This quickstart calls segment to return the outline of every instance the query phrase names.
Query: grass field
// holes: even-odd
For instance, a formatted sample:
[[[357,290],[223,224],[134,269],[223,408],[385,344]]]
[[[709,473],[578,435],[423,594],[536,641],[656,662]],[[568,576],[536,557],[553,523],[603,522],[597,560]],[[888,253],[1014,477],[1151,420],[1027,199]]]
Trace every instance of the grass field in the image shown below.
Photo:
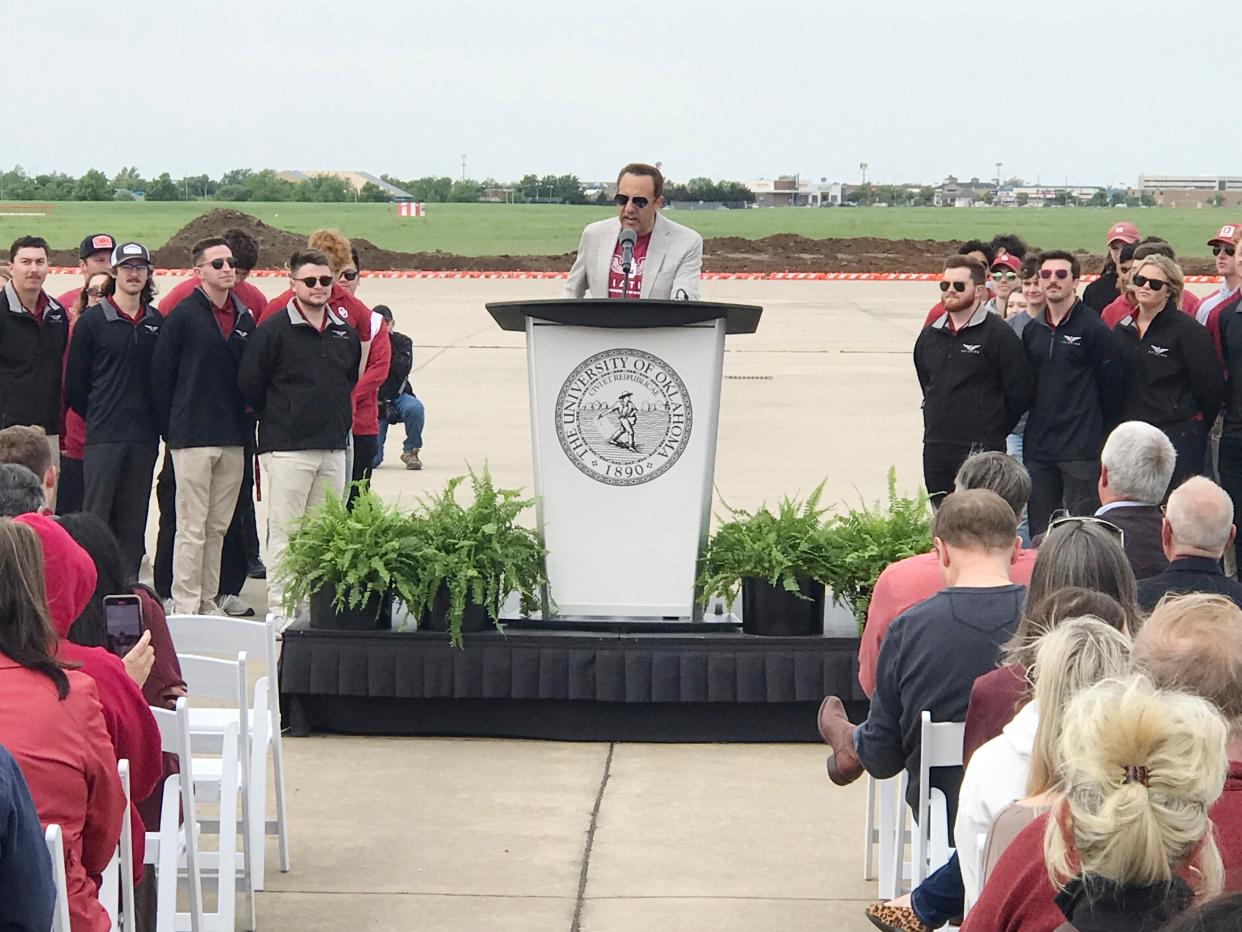
[[[584,224],[611,214],[612,208],[533,205],[431,204],[424,219],[398,218],[389,204],[352,204],[175,202],[159,203],[66,202],[54,204],[45,216],[0,216],[0,244],[24,233],[44,235],[55,248],[72,248],[86,233],[104,231],[159,246],[193,217],[219,206],[241,210],[277,227],[303,233],[324,226],[367,239],[384,248],[408,252],[437,250],[462,255],[557,254],[574,250]],[[1206,240],[1220,225],[1234,219],[1228,211],[1213,209],[1002,209],[866,208],[836,209],[777,208],[767,209],[674,212],[673,217],[708,236],[759,238],[778,233],[795,233],[815,238],[872,236],[893,239],[950,239],[989,238],[996,232],[1015,232],[1038,246],[1102,251],[1104,231],[1118,219],[1133,219],[1143,233],[1160,234],[1186,255],[1207,256]],[[17,205],[2,205],[1,213]]]

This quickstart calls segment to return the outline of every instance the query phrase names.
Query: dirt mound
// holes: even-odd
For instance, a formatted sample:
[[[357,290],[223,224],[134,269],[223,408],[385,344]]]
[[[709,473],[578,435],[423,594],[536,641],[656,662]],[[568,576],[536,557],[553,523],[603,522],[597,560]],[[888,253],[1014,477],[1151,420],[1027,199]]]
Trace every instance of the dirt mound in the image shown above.
[[[867,237],[814,239],[795,234],[778,234],[755,240],[732,237],[707,238],[704,244],[704,270],[710,272],[939,272],[944,257],[957,251],[961,241],[893,240]],[[259,267],[280,269],[294,250],[306,244],[304,235],[277,229],[240,210],[222,207],[195,218],[152,254],[158,268],[188,268],[192,244],[199,240],[235,227],[249,232],[259,244]],[[377,270],[568,271],[575,253],[552,255],[508,255],[473,257],[441,252],[404,253],[383,249],[362,238],[352,239],[364,268]],[[1213,261],[1195,258],[1182,261],[1186,274],[1214,274]],[[1084,272],[1098,273],[1103,265],[1103,257],[1079,252]],[[55,251],[51,259],[56,265],[77,265],[76,250]]]

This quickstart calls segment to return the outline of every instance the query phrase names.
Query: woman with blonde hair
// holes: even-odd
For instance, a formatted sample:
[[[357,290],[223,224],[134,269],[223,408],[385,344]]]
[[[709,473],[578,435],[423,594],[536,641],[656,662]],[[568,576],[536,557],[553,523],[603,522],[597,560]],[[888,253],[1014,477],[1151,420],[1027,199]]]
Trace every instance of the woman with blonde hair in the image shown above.
[[[1120,680],[1106,680],[1077,694],[1066,709],[1057,745],[1064,796],[1053,805],[1052,811],[1023,830],[1002,856],[962,928],[963,932],[1058,929],[1066,922],[1077,932],[1153,932],[1200,896],[1211,897],[1221,890],[1223,870],[1208,810],[1222,793],[1227,771],[1226,722],[1218,710],[1204,698],[1158,688],[1143,674]]]
[[[1211,335],[1194,317],[1178,311],[1184,285],[1184,275],[1174,260],[1155,253],[1135,261],[1130,278],[1137,304],[1133,313],[1114,328],[1128,384],[1121,419],[1145,421],[1167,433],[1178,454],[1170,489],[1175,488],[1186,478],[1203,472],[1206,431],[1211,427],[1225,398],[1224,376]]]

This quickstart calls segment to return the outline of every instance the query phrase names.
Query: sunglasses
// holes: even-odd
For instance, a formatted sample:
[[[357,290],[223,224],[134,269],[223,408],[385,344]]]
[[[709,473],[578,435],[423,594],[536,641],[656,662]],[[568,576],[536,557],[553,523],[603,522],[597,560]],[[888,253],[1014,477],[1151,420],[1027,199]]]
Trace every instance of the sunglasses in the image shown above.
[[[942,293],[947,293],[951,288],[958,293],[965,293],[967,286],[966,282],[956,281],[951,282],[943,280],[939,282],[939,286]]]
[[[1132,284],[1137,288],[1147,287],[1156,292],[1161,291],[1168,283],[1166,280],[1154,279],[1138,274],[1132,275]]]
[[[1017,273],[1011,271],[998,271],[1000,270],[991,272],[992,279],[996,281],[1006,280],[1007,281],[1015,281],[1018,277]]]
[[[359,275],[358,269],[345,269],[340,274],[341,278],[347,281],[353,281],[357,279]]]
[[[622,194],[618,194],[613,197],[614,204],[618,207],[624,207],[631,202],[639,210],[646,208],[650,204],[650,199],[644,196],[638,196],[632,197]]]
[[[235,258],[230,257],[226,258],[217,258],[204,263],[200,263],[200,265],[209,265],[216,270],[220,270],[224,268],[226,264],[230,268],[236,268],[237,263]]]
[[[85,290],[88,296],[97,298],[102,296],[103,292],[101,288],[89,288]]]
[[[334,280],[332,276],[325,275],[316,277],[312,276],[295,279],[309,288],[313,288],[317,284],[322,287],[327,287],[331,286]]]
[[[1048,269],[1040,269],[1039,274],[1040,278],[1047,280],[1054,277],[1060,280],[1064,280],[1070,276],[1070,271],[1065,269],[1058,269],[1054,270]]]
[[[1071,524],[1079,528],[1089,525],[1095,525],[1113,537],[1120,545],[1124,546],[1125,535],[1123,529],[1108,521],[1092,516],[1077,516],[1063,515],[1050,521],[1047,531],[1049,534],[1058,527]]]
[[[1219,245],[1212,245],[1211,250],[1213,256],[1219,256],[1222,251],[1228,256],[1231,257],[1235,256],[1236,250],[1234,246],[1227,245],[1223,246]]]

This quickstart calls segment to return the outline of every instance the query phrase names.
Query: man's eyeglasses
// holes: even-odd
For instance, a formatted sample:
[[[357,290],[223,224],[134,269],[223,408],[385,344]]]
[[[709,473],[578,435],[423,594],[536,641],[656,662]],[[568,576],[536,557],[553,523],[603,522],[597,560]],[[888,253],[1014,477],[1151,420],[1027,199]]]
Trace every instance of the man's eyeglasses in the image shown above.
[[[331,286],[334,280],[332,276],[326,275],[316,277],[312,276],[295,279],[311,289],[317,284],[322,287],[327,287]]]
[[[994,281],[1002,281],[1000,280],[1012,281],[1016,280],[1018,277],[1017,273],[1010,271],[1002,271],[998,270],[992,272],[991,276]]]
[[[1231,257],[1235,256],[1236,248],[1230,245],[1213,245],[1211,249],[1213,256],[1219,256],[1222,251],[1228,256]]]
[[[632,197],[622,194],[616,194],[614,197],[614,204],[618,207],[623,207],[632,202],[635,207],[640,210],[645,208],[650,204],[650,199],[644,196],[636,196]]]
[[[951,288],[958,293],[965,293],[967,286],[966,282],[959,281],[945,281],[943,280],[939,282],[939,286],[942,293],[947,293]]]
[[[357,279],[359,275],[358,269],[345,269],[340,272],[340,278],[351,282]]]
[[[1040,269],[1039,274],[1040,278],[1046,280],[1053,278],[1054,276],[1059,280],[1064,280],[1070,276],[1070,271],[1065,269]]]
[[[218,258],[199,264],[202,265],[209,265],[216,270],[220,270],[224,268],[226,264],[230,268],[236,268],[237,263],[234,257]]]
[[[149,270],[149,266],[145,263],[141,262],[127,262],[119,265],[118,268],[127,272],[137,273]]]
[[[1163,290],[1168,283],[1164,280],[1150,278],[1139,274],[1132,275],[1132,284],[1137,288],[1147,287],[1156,292]]]
[[[1118,544],[1124,546],[1125,535],[1122,528],[1106,520],[1092,516],[1078,516],[1064,515],[1051,520],[1047,530],[1049,534],[1058,527],[1072,524],[1076,527],[1096,526],[1114,538]]]

